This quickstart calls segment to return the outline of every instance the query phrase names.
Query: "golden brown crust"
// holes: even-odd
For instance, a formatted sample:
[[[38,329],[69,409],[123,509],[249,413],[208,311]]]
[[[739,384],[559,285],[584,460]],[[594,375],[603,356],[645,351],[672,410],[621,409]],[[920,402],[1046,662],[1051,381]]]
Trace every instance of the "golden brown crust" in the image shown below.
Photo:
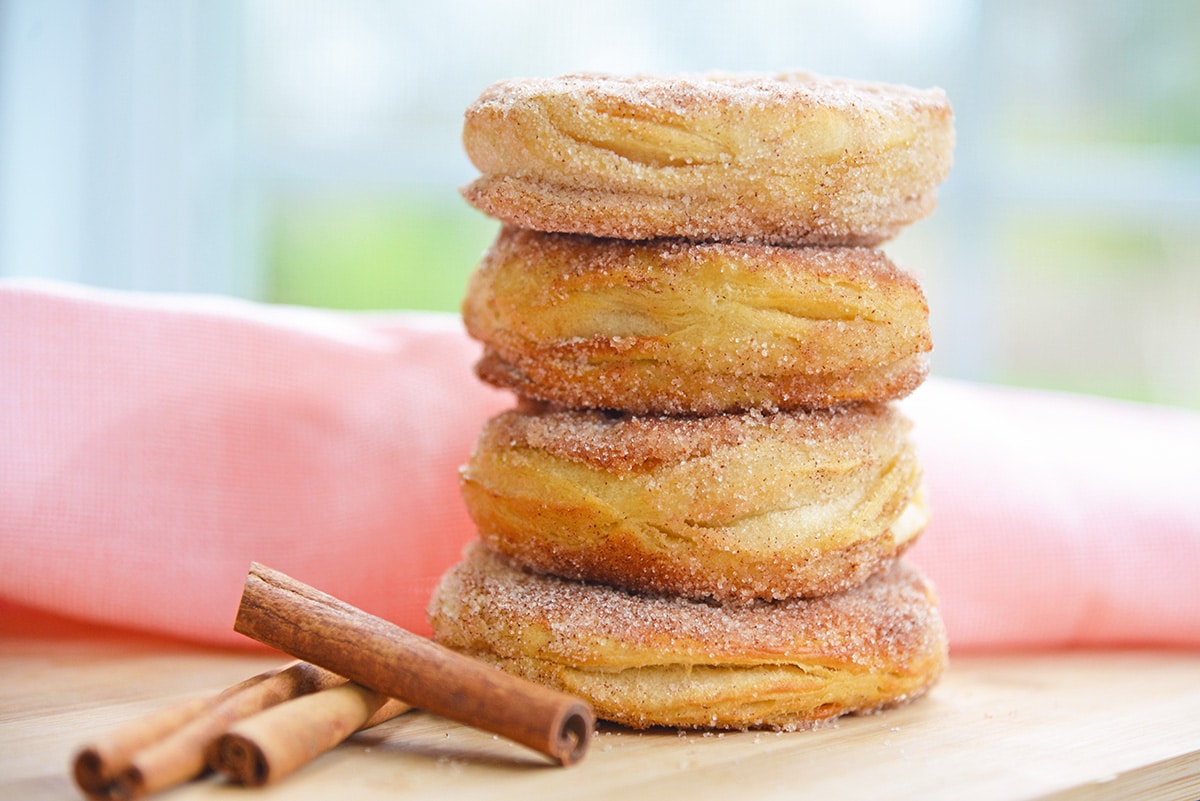
[[[463,140],[467,154],[483,175],[463,190],[468,201],[485,212],[517,227],[629,239],[676,237],[706,240],[740,240],[779,244],[875,245],[895,235],[902,227],[929,214],[936,204],[936,188],[949,172],[954,141],[952,110],[942,91],[858,82],[800,73],[774,75],[704,75],[650,76],[570,75],[552,79],[509,80],[491,86],[466,110]]]
[[[816,599],[742,604],[705,604],[670,597],[637,595],[605,586],[565,580],[522,571],[476,542],[471,544],[461,563],[445,574],[428,608],[436,640],[523,676],[589,699],[600,718],[636,727],[801,728],[848,713],[871,711],[919,697],[937,680],[946,660],[945,634],[932,588],[918,572],[902,561],[849,591]]]
[[[729,410],[822,407],[861,401],[881,401],[906,396],[926,378],[931,340],[927,304],[919,283],[877,250],[862,248],[786,248],[760,245],[659,240],[640,243],[504,228],[471,278],[462,311],[467,331],[486,346],[476,371],[485,381],[532,398],[578,408],[614,408],[638,413],[707,414]]]
[[[527,406],[500,415],[487,422],[462,476],[463,498],[483,540],[528,568],[570,578],[601,582],[634,590],[722,600],[823,595],[857,584],[881,569],[916,540],[927,522],[920,465],[908,436],[910,423],[894,406],[874,405],[800,413],[718,415],[703,417],[643,417]]]

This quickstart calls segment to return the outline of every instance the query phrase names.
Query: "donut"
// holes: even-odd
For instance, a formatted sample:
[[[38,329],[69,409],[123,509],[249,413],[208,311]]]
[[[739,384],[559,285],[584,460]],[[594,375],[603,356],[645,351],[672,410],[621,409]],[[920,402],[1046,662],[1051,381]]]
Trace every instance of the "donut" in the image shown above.
[[[507,80],[488,87],[466,110],[463,131],[464,150],[481,175],[461,190],[466,200],[487,214],[521,228],[629,239],[676,237],[704,240],[742,240],[776,244],[877,245],[935,209],[937,187],[950,170],[954,137],[952,109],[943,91],[791,73],[776,75],[621,76],[580,73],[556,78]]]
[[[928,520],[918,459],[908,433],[911,422],[892,405],[871,405],[797,413],[749,413],[694,417],[643,417],[589,410],[563,410],[528,403],[488,420],[467,463],[461,470],[462,497],[483,541],[525,567],[571,579],[594,581],[643,592],[675,594],[694,599],[774,599],[828,594],[864,581],[915,542]]]
[[[588,699],[599,718],[636,728],[655,727],[792,730],[806,728],[848,713],[865,713],[901,704],[924,694],[939,677],[947,658],[945,634],[933,590],[919,572],[901,560],[851,590],[814,599],[718,604],[641,594],[524,571],[476,541],[467,547],[463,560],[444,575],[431,600],[429,614],[435,640],[521,676]]]
[[[926,380],[932,346],[927,302],[919,282],[878,250],[863,248],[782,247],[742,243],[694,243],[682,240],[636,242],[503,228],[470,277],[461,310],[466,330],[485,347],[475,373],[486,382],[526,397],[576,408],[611,408],[646,414],[701,414],[750,409],[812,408],[902,398]]]

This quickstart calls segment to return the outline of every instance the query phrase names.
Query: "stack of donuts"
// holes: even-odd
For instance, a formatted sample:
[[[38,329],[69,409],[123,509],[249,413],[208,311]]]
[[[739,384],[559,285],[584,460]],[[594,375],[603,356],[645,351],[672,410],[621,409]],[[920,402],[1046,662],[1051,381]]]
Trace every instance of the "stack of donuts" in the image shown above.
[[[515,407],[487,422],[461,478],[464,500],[480,535],[438,585],[429,608],[435,639],[507,670],[587,698],[600,718],[635,727],[794,729],[922,696],[943,671],[947,646],[935,596],[927,580],[901,557],[928,521],[920,462],[909,437],[910,423],[894,403],[924,381],[932,344],[922,287],[877,247],[930,211],[950,165],[954,136],[951,108],[941,91],[787,74],[617,77],[594,74],[502,82],[487,89],[466,112],[463,145],[481,175],[463,191],[467,201],[504,224],[470,280],[462,312],[468,332],[484,345],[477,376],[518,396]]]

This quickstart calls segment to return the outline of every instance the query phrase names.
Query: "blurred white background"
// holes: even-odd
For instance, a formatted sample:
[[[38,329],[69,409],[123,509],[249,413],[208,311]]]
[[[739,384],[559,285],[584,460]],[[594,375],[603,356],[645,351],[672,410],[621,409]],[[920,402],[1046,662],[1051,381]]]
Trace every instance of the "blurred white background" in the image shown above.
[[[960,141],[938,212],[884,248],[923,279],[933,312],[936,373],[1200,407],[1200,4],[1158,0],[1091,3],[1080,0],[928,0],[605,2],[457,0],[423,3],[377,0],[0,0],[0,276],[38,276],[124,289],[225,293],[263,301],[346,308],[456,308],[466,275],[496,229],[457,197],[457,187],[474,175],[458,141],[462,111],[491,81],[595,69],[615,72],[802,69],[864,79],[944,87],[955,106]]]

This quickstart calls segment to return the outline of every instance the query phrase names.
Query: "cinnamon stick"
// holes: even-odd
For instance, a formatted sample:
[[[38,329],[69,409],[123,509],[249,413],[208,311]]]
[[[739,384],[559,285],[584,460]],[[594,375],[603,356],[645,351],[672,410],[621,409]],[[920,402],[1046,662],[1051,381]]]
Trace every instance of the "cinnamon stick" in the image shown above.
[[[135,753],[196,718],[214,705],[216,699],[198,698],[178,703],[136,720],[100,740],[82,747],[73,760],[73,773],[76,783],[85,794],[93,798],[104,798],[119,773],[128,767]]]
[[[340,743],[356,731],[372,727],[409,710],[411,706],[351,682],[286,702],[234,724],[209,747],[207,758],[209,768],[247,786],[259,786],[279,780]]]
[[[119,774],[129,767],[135,754],[157,742],[199,717],[225,699],[279,672],[279,667],[257,675],[214,695],[189,699],[163,708],[128,723],[81,747],[77,752],[73,761],[73,775],[78,786],[88,797],[103,798]]]
[[[273,647],[323,667],[371,689],[447,718],[495,733],[534,749],[563,765],[574,764],[586,754],[594,726],[594,715],[589,704],[575,697],[520,678],[434,643],[256,562],[248,573],[233,629]]]
[[[314,665],[297,662],[285,668],[268,672],[237,685],[209,702],[181,706],[176,715],[160,713],[133,723],[109,737],[81,750],[75,761],[75,780],[86,794],[95,799],[135,799],[176,785],[200,775],[205,770],[205,750],[211,742],[233,723],[288,699],[342,683],[344,679]]]

